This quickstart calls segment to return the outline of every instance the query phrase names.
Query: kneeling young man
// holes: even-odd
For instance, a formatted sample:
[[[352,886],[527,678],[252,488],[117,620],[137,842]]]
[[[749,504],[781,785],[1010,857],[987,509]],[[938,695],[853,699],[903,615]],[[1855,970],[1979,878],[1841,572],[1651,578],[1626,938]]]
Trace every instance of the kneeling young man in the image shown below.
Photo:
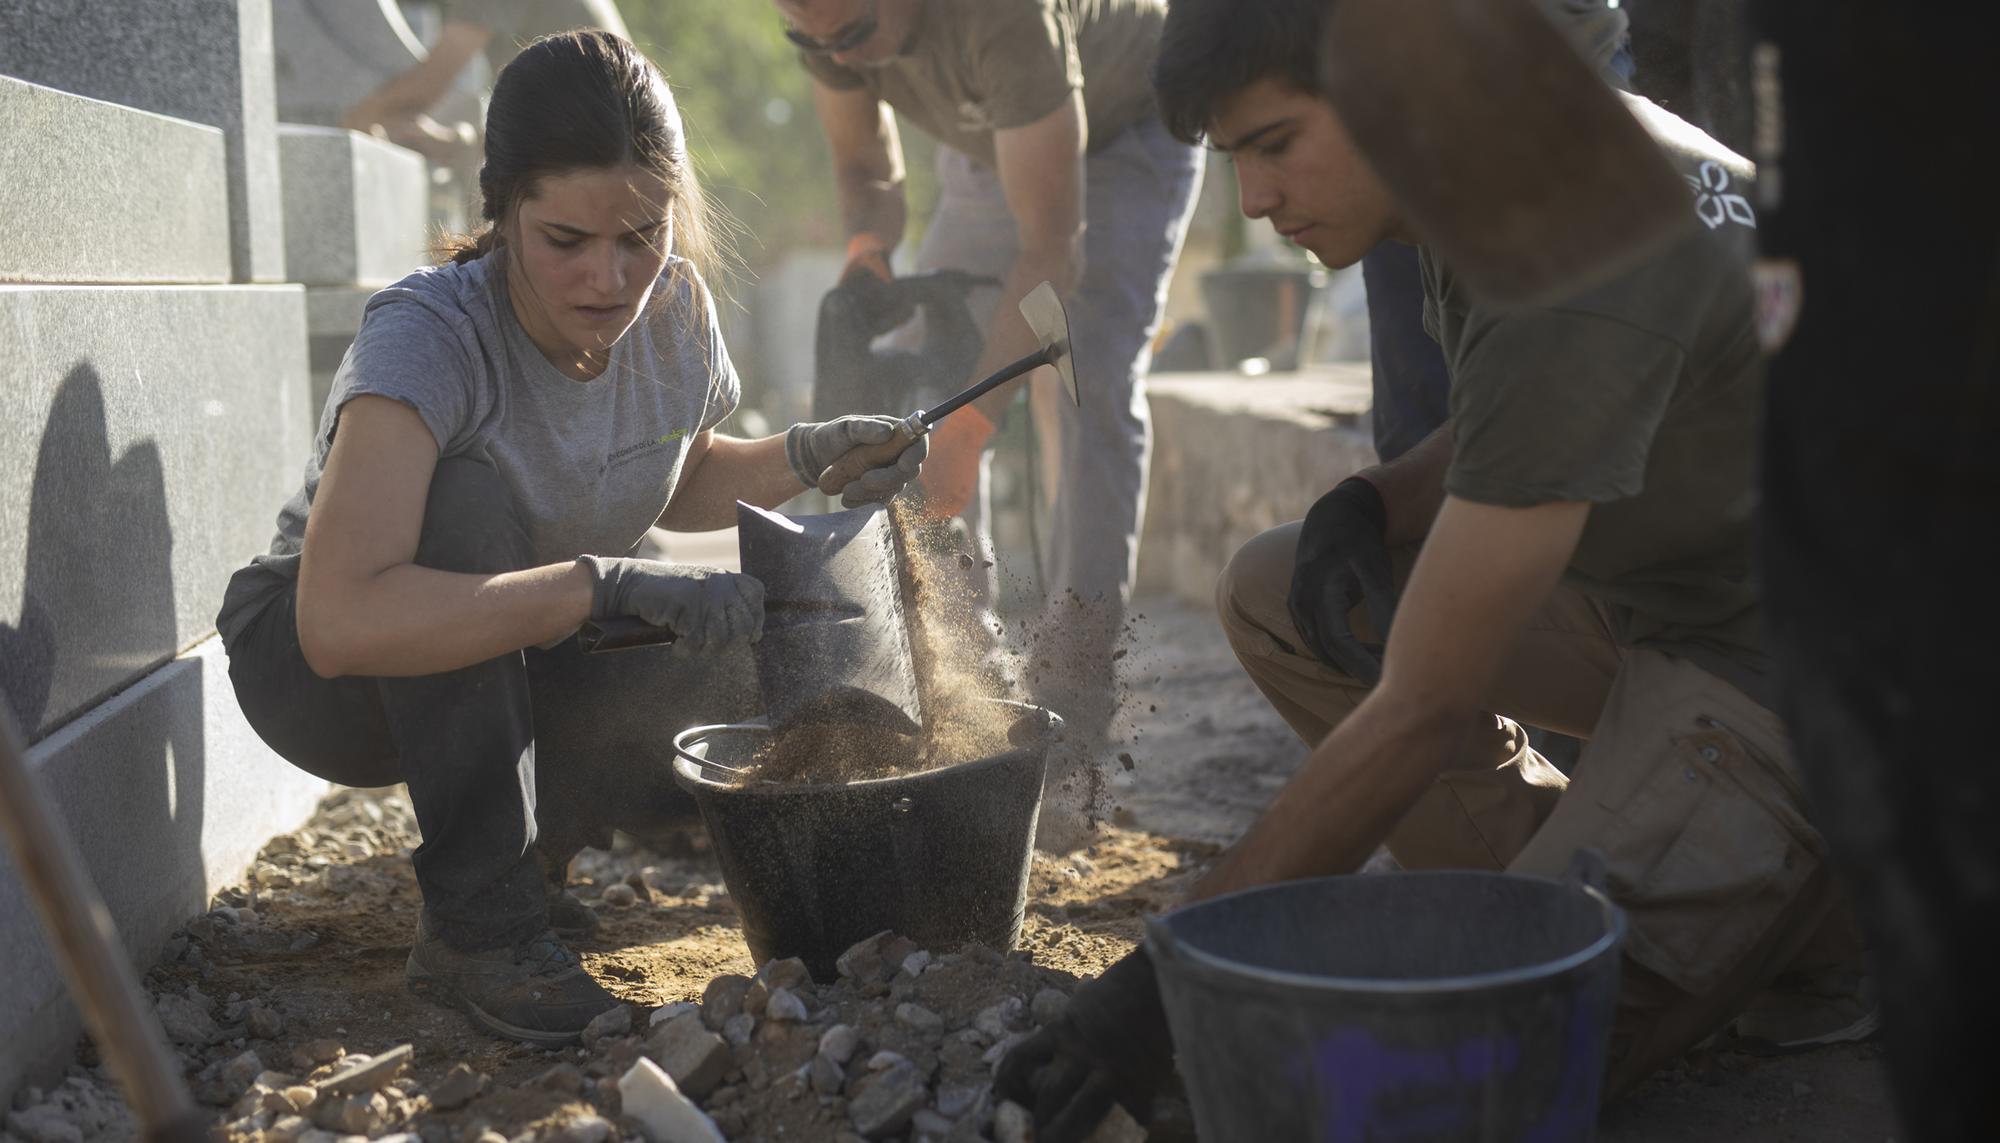
[[[1750,550],[1760,365],[1746,264],[1755,224],[1745,161],[1651,103],[1628,102],[1689,182],[1694,231],[1634,270],[1549,305],[1500,307],[1470,297],[1451,268],[1424,248],[1425,318],[1451,370],[1451,422],[1418,447],[1327,492],[1304,520],[1259,535],[1236,554],[1217,588],[1223,622],[1236,653],[1269,700],[1314,750],[1304,766],[1194,892],[1197,899],[1261,884],[1354,870],[1384,843],[1406,869],[1471,868],[1560,877],[1580,847],[1607,857],[1610,890],[1631,921],[1606,1091],[1616,1093],[1737,1016],[1784,971],[1860,968],[1821,839],[1807,819],[1784,728],[1773,710]],[[1325,0],[1174,0],[1154,80],[1166,123],[1181,138],[1203,137],[1234,160],[1243,208],[1336,267],[1351,265],[1383,238],[1419,242],[1315,82]],[[1049,1123],[1101,1116],[1111,1098],[1138,1104],[1169,1059],[1151,969],[1141,951],[1080,992],[1071,1018],[1010,1057],[1002,1085]],[[1872,1026],[1872,1012],[1860,1006],[1763,1015],[1772,1038],[1792,1042],[1857,1036]],[[1528,746],[1522,723],[1588,739],[1568,777]]]

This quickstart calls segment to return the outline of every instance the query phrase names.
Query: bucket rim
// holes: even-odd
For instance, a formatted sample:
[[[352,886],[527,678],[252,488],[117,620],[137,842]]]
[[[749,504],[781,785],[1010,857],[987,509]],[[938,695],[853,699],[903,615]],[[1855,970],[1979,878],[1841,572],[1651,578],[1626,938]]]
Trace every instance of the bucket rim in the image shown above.
[[[1550,961],[1487,973],[1423,979],[1390,980],[1302,973],[1259,966],[1204,950],[1175,935],[1170,928],[1172,914],[1146,917],[1146,949],[1158,962],[1178,968],[1191,968],[1205,975],[1225,975],[1286,988],[1345,993],[1372,993],[1386,996],[1429,995],[1482,991],[1545,980],[1570,973],[1616,951],[1627,933],[1628,917],[1603,891],[1594,885],[1538,875],[1466,870],[1431,870],[1378,874],[1349,874],[1299,879],[1237,890],[1185,907],[1190,910],[1273,889],[1351,880],[1355,878],[1414,877],[1438,880],[1492,880],[1533,881],[1585,894],[1597,907],[1605,922],[1605,933],[1580,949]]]
[[[718,768],[692,755],[687,747],[697,739],[721,733],[772,732],[774,728],[763,718],[734,723],[711,724],[687,728],[673,737],[675,776],[682,784],[705,793],[730,793],[764,797],[839,791],[867,791],[949,775],[959,775],[982,767],[997,766],[1026,752],[1046,749],[1063,728],[1064,719],[1053,711],[1036,704],[1016,700],[988,698],[977,701],[1015,708],[1021,716],[1040,715],[1046,720],[1045,740],[1039,745],[1013,746],[994,754],[915,773],[883,776],[848,782],[781,783],[762,786],[717,781],[706,772]]]

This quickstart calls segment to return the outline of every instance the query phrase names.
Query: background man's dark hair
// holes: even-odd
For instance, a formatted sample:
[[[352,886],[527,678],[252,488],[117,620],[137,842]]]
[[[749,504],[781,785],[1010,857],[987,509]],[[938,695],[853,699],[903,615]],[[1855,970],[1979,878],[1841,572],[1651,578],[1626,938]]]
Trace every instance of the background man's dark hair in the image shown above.
[[[1170,133],[1184,142],[1198,142],[1226,98],[1261,79],[1271,78],[1312,93],[1318,90],[1317,72],[1323,23],[1332,6],[1332,0],[1174,0],[1169,6],[1152,80],[1163,121]]]

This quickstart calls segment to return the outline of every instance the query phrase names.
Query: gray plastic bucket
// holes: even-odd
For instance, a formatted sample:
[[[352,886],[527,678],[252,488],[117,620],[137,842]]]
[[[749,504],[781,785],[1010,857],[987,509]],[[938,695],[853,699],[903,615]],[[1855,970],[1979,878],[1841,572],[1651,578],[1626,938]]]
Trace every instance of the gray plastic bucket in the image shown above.
[[[1322,878],[1258,888],[1206,901],[1149,921],[1147,938],[1201,1139],[1209,1143],[1368,1143],[1397,1139],[1475,1143],[1573,1143],[1594,1138],[1609,1030],[1617,996],[1624,915],[1586,874],[1592,855],[1579,855],[1579,869],[1565,882],[1496,873],[1432,872]]]
[[[855,942],[890,929],[940,953],[975,941],[1002,950],[1013,948],[1020,932],[1048,752],[1062,725],[1059,717],[1038,707],[1004,702],[1020,714],[1009,733],[1012,748],[992,756],[918,774],[840,784],[739,784],[729,770],[744,768],[772,734],[764,723],[695,727],[676,736],[675,778],[698,804],[755,961],[799,956],[818,981],[833,981],[837,957]]]

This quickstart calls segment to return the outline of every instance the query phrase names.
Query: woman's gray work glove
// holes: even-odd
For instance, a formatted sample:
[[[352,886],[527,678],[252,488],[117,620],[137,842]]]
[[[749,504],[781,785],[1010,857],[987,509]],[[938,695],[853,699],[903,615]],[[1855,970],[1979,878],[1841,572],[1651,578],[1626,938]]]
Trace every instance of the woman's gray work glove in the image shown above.
[[[676,632],[677,644],[693,651],[741,640],[755,642],[761,637],[764,621],[764,586],[755,577],[715,569],[634,558],[613,558],[588,555],[578,558],[593,573],[592,620],[629,616]]]
[[[822,474],[846,453],[858,447],[883,444],[892,438],[901,422],[895,418],[880,416],[847,416],[824,422],[795,423],[785,435],[786,457],[793,471],[807,487],[817,487]],[[850,508],[863,504],[890,500],[916,477],[927,454],[927,436],[917,438],[901,452],[892,465],[871,469],[842,488],[842,504]]]
[[[1362,477],[1349,477],[1325,495],[1310,509],[1299,531],[1293,576],[1288,595],[1288,609],[1299,636],[1314,657],[1352,678],[1371,685],[1380,680],[1381,654],[1355,637],[1349,622],[1350,609],[1363,603],[1376,634],[1385,644],[1397,599],[1393,569],[1385,541],[1387,518],[1385,503],[1375,485]]]

